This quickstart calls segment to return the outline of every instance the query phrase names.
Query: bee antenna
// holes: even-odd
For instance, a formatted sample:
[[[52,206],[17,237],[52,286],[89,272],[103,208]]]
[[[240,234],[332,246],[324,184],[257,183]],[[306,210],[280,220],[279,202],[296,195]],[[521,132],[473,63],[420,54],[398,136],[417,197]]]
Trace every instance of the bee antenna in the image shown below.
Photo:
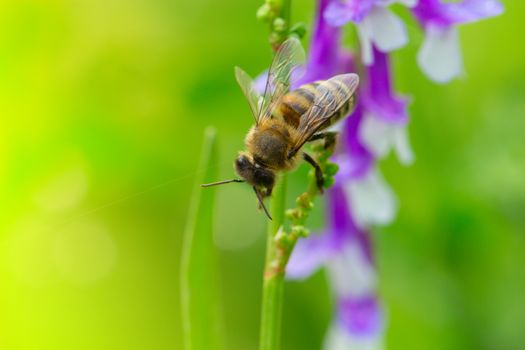
[[[209,187],[219,185],[226,184],[234,182],[240,183],[245,182],[245,180],[239,179],[233,179],[229,180],[225,180],[211,183],[205,184],[201,184],[201,187]]]
[[[270,220],[272,220],[272,218],[267,209],[263,201],[263,199],[260,194],[259,191],[258,192],[256,188],[254,185],[253,189],[256,195],[259,202],[259,203],[263,209],[265,213]]]

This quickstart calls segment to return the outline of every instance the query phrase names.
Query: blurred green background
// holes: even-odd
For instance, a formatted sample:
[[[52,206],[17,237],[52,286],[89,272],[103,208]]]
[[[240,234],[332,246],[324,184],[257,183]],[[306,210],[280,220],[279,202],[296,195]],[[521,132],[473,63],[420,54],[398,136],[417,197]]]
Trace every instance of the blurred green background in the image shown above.
[[[233,65],[241,66],[253,75],[264,69],[272,56],[266,41],[267,29],[253,17],[261,1],[101,0],[21,0],[0,2],[0,349],[181,349],[181,333],[178,280],[181,240],[205,126],[216,125],[221,143],[220,179],[231,177],[233,159],[252,120],[243,97],[233,78]],[[412,96],[410,136],[417,157],[414,165],[405,169],[391,155],[380,167],[402,202],[398,218],[391,226],[374,231],[382,298],[388,312],[388,349],[525,349],[525,97],[525,49],[520,34],[525,2],[507,0],[505,15],[461,28],[466,77],[443,87],[429,82],[415,66],[415,56],[423,36],[412,20],[408,20],[411,43],[393,56],[397,90]],[[218,189],[216,233],[225,317],[226,350],[257,349],[260,294],[266,218],[257,211],[253,194],[247,186],[231,186]],[[322,270],[306,282],[288,282],[286,289],[283,340],[285,349],[319,349],[331,314],[331,301]],[[312,23],[314,1],[298,0],[293,3],[293,19]],[[305,166],[291,176],[291,197],[304,187]],[[321,226],[321,210],[314,217],[315,226]]]

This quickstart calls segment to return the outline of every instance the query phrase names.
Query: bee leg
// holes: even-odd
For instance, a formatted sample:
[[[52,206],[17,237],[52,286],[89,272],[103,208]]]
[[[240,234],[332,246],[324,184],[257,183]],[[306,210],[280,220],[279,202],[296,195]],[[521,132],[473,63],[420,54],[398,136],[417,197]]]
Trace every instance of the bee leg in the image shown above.
[[[323,194],[323,188],[324,180],[322,171],[320,167],[314,159],[308,154],[304,152],[303,151],[303,156],[304,160],[314,167],[315,171],[316,181],[317,186],[321,194],[322,192]]]
[[[327,149],[331,148],[335,144],[337,132],[321,132],[315,134],[311,136],[308,142],[310,142],[318,140],[324,140],[324,145],[325,149]]]

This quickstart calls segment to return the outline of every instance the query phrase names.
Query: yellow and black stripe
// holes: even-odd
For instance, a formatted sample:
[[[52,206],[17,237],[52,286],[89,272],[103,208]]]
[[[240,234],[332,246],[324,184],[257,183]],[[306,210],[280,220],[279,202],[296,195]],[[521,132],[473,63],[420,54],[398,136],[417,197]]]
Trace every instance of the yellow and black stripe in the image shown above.
[[[297,89],[290,92],[283,97],[276,110],[286,123],[296,128],[299,126],[301,118],[311,107],[315,101],[316,104],[322,99],[323,105],[334,106],[334,110],[329,112],[329,115],[316,116],[323,120],[319,129],[325,129],[340,119],[348,114],[354,103],[354,99],[351,89],[342,81],[337,76],[331,79],[307,84],[301,86]]]
[[[300,122],[300,118],[312,105],[318,93],[317,87],[320,83],[312,83],[303,85],[297,89],[290,92],[284,96],[278,107],[278,113],[282,116],[286,123],[296,128],[297,128]]]

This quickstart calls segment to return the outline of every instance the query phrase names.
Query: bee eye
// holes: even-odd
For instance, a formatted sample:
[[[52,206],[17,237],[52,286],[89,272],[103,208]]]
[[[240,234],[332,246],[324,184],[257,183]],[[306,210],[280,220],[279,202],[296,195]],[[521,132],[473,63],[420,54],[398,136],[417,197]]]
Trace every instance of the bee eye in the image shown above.
[[[240,156],[236,159],[235,164],[237,169],[241,170],[245,169],[250,166],[250,163],[248,159],[244,156]]]

